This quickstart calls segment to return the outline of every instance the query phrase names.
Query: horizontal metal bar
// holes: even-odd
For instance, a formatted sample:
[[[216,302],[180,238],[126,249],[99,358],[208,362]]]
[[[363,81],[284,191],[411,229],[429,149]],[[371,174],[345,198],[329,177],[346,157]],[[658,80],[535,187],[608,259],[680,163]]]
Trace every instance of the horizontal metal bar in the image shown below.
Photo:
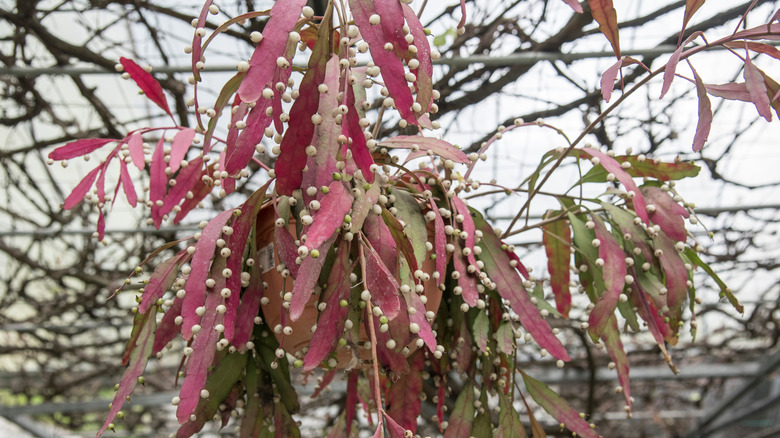
[[[461,67],[476,64],[499,67],[503,66],[532,65],[542,61],[556,61],[571,62],[586,59],[611,58],[615,56],[613,51],[589,51],[587,52],[568,53],[552,52],[525,52],[502,56],[478,55],[463,57],[442,58],[434,61],[434,65],[456,66]],[[56,75],[74,76],[116,74],[114,71],[91,67],[14,67],[0,68],[0,75],[21,77],[25,76]],[[657,56],[671,53],[676,50],[676,46],[660,46],[653,48],[623,51],[622,55],[635,56]],[[152,71],[159,73],[189,73],[193,70],[190,65],[178,66],[163,65],[165,66],[153,66]],[[236,72],[238,68],[234,65],[207,65],[203,71],[208,72]],[[305,68],[307,64],[301,63],[294,63],[295,67]]]

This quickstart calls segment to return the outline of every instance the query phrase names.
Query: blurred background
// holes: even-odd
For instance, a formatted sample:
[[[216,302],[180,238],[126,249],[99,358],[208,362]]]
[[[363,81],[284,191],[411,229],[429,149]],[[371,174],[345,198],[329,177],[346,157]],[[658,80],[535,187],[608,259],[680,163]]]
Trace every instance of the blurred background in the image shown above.
[[[190,58],[183,49],[192,42],[191,19],[200,13],[201,2],[186,0],[0,0],[0,435],[21,437],[92,436],[102,423],[122,369],[119,360],[131,327],[132,292],[107,299],[142,259],[165,242],[191,235],[199,221],[240,202],[268,176],[259,171],[227,199],[212,198],[181,225],[164,224],[158,231],[146,223],[144,210],[134,211],[123,200],[112,205],[104,242],[94,238],[97,209],[89,201],[63,212],[60,204],[79,180],[103,158],[100,151],[62,167],[46,165],[52,148],[81,137],[122,137],[135,128],[170,124],[160,109],[139,96],[136,84],[122,79],[114,67],[121,55],[150,66],[166,92],[178,124],[189,127]],[[670,351],[682,374],[675,376],[666,366],[649,333],[626,333],[623,339],[632,365],[632,394],[636,401],[632,418],[626,418],[607,354],[593,347],[579,327],[584,315],[555,321],[575,361],[562,370],[521,346],[518,365],[560,392],[578,409],[591,414],[603,436],[650,437],[767,437],[780,435],[779,295],[780,153],[776,149],[780,125],[760,120],[753,105],[712,98],[715,117],[710,139],[701,154],[690,151],[697,118],[696,92],[690,82],[678,77],[665,99],[659,100],[661,78],[657,78],[598,126],[587,141],[620,153],[643,153],[655,158],[693,160],[703,168],[698,179],[678,183],[677,189],[687,201],[696,203],[701,226],[691,230],[703,247],[705,257],[746,307],[743,315],[718,298],[718,287],[701,278],[695,343],[686,325],[679,344]],[[616,61],[611,48],[587,11],[578,16],[561,0],[480,0],[467,2],[468,20],[463,36],[454,32],[461,13],[455,0],[426,3],[422,18],[443,58],[435,66],[434,87],[442,93],[436,118],[443,126],[436,134],[472,152],[500,126],[542,118],[572,138],[607,108],[600,91],[600,74]],[[677,44],[686,1],[616,2],[623,51],[654,70],[666,62]],[[491,147],[489,160],[477,167],[477,178],[514,188],[535,169],[544,152],[566,144],[554,131],[530,127],[509,132]],[[166,436],[177,429],[170,405],[178,363],[171,354],[169,360],[152,361],[144,387],[138,389],[117,436]],[[780,5],[776,0],[707,2],[690,22],[687,32],[703,30],[709,41],[769,21]],[[239,61],[248,59],[254,48],[248,34],[264,27],[262,17],[232,26],[209,47],[201,97],[212,101]],[[330,392],[309,400],[316,377],[300,385],[304,414],[298,416],[311,437],[320,435],[343,401],[343,385],[334,383]],[[707,84],[742,81],[742,61],[733,54],[722,49],[694,57],[691,62]],[[482,196],[472,199],[498,227],[506,226],[525,200],[521,193],[515,198]],[[540,234],[534,230],[511,237],[522,260],[542,278],[547,269]],[[219,0],[220,14],[210,15],[207,30],[246,11],[270,9],[271,0]],[[565,192],[577,178],[576,167],[563,167],[545,190]],[[530,211],[531,223],[557,203],[539,196]],[[778,77],[777,61],[763,55],[753,61],[771,76]],[[624,68],[623,84],[628,88],[643,76],[641,67]],[[396,120],[384,120],[382,136],[400,133]],[[545,418],[548,436],[566,435],[551,418]],[[432,424],[421,424],[420,434],[438,435]],[[231,427],[202,434],[231,436]],[[680,64],[677,74],[690,78],[690,67]],[[309,2],[319,12],[325,1]],[[427,2],[414,0],[415,11]],[[139,177],[139,191],[149,182]]]

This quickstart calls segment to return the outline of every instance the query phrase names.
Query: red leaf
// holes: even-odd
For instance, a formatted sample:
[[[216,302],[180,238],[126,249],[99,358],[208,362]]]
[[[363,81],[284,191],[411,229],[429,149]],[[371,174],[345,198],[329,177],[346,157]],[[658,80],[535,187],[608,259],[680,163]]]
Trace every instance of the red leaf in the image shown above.
[[[409,314],[410,323],[416,323],[419,327],[419,332],[417,336],[422,339],[431,351],[436,351],[437,343],[430,324],[426,318],[426,309],[419,296],[413,292],[403,293],[407,308],[413,308],[416,310],[414,314]]]
[[[263,293],[262,269],[256,264],[251,268],[249,285],[243,292],[237,312],[235,327],[232,343],[239,350],[243,349],[251,338],[254,327],[254,319],[258,314]]]
[[[343,299],[348,300],[350,293],[350,285],[348,281],[351,266],[349,262],[349,246],[345,241],[341,241],[328,280],[328,288],[322,293],[327,297],[325,310],[321,312],[317,324],[317,328],[312,337],[311,343],[304,358],[304,371],[310,371],[317,367],[331,352],[337,339],[343,330],[345,320],[349,312],[349,307],[341,307],[339,302]]]
[[[422,372],[425,364],[425,357],[420,350],[408,358],[410,372],[401,376],[398,381],[390,383],[386,394],[387,406],[386,411],[387,415],[397,422],[403,429],[410,430],[414,433],[417,429],[417,420],[421,411],[421,402],[419,395],[423,390]]]
[[[174,207],[187,197],[188,192],[196,192],[195,187],[201,184],[205,185],[201,179],[204,173],[202,157],[196,157],[188,162],[187,166],[181,169],[175,179],[176,183],[168,192],[163,199],[163,205],[160,209],[160,213],[163,215],[172,211]],[[176,222],[180,221],[187,212],[183,208],[177,215]]]
[[[607,351],[615,364],[618,375],[618,379],[622,387],[627,406],[631,406],[629,371],[629,362],[621,340],[616,317],[612,314],[601,336]]]
[[[317,248],[325,241],[338,232],[344,220],[352,205],[353,198],[349,191],[346,190],[343,183],[339,181],[332,181],[329,187],[329,191],[322,199],[320,208],[314,213],[313,222],[306,232],[306,237],[305,245],[311,250]]]
[[[678,47],[670,58],[665,67],[663,83],[661,91],[660,98],[663,98],[668,91],[675,76],[677,64],[678,64],[684,47],[695,39],[703,34],[702,32],[698,31],[692,34],[681,44]]]
[[[97,225],[98,241],[102,241],[104,239],[105,235],[105,218],[104,214],[102,210],[98,210],[98,220]]]
[[[89,138],[87,139],[80,139],[66,144],[56,149],[49,153],[48,158],[55,160],[63,160],[81,156],[88,154],[103,146],[108,143],[118,141],[114,139],[94,138]]]
[[[127,58],[121,57],[120,62],[124,69],[137,84],[148,98],[166,112],[169,116],[173,117],[168,105],[167,100],[159,83],[151,74],[146,71],[133,61]]]
[[[156,329],[154,343],[151,354],[155,354],[163,350],[169,342],[173,340],[180,331],[179,325],[175,324],[175,318],[181,315],[181,310],[182,298],[174,297],[172,306],[166,310]]]
[[[296,279],[300,265],[296,264],[296,258],[298,257],[297,246],[293,237],[288,227],[277,227],[275,230],[275,242],[277,246],[276,251],[281,262],[285,264],[290,271],[290,275]]]
[[[105,422],[97,434],[98,438],[105,431],[112,422],[133,390],[146,367],[147,362],[152,350],[156,323],[156,318],[154,313],[149,313],[140,316],[140,320],[135,323],[140,325],[139,332],[131,353],[128,366],[120,380],[119,387],[112,402],[110,411]]]
[[[477,226],[483,233],[481,259],[485,265],[484,269],[492,281],[496,283],[496,288],[500,296],[508,301],[512,309],[519,317],[521,324],[533,337],[540,347],[546,349],[552,356],[566,361],[571,360],[561,341],[553,333],[548,323],[541,315],[539,310],[532,302],[528,293],[522,285],[522,280],[516,270],[510,266],[510,260],[506,253],[501,248],[501,243],[487,222],[480,215],[476,215],[475,222]]]
[[[127,142],[128,148],[129,153],[134,165],[140,170],[144,170],[145,166],[145,159],[143,151],[143,139],[141,133],[133,133],[129,138]]]
[[[271,100],[262,99],[257,101],[257,105],[251,109],[246,121],[247,125],[238,135],[234,143],[228,142],[226,146],[226,159],[225,170],[231,175],[237,175],[251,160],[256,150],[256,145],[260,143],[263,137],[265,128],[269,126],[273,118],[267,115],[266,110],[271,107]],[[289,72],[279,80],[285,83],[289,76]]]
[[[519,371],[522,375],[526,388],[531,396],[541,407],[569,430],[584,438],[598,438],[598,433],[593,429],[591,429],[589,423],[580,417],[578,412],[574,409],[562,398],[543,383],[529,376],[525,372]]]
[[[214,251],[216,247],[216,241],[222,233],[222,228],[233,215],[233,210],[225,210],[212,219],[201,232],[201,235],[196,245],[190,265],[191,272],[185,285],[186,293],[182,307],[182,335],[186,341],[192,337],[192,326],[200,322],[200,317],[195,312],[198,307],[203,306],[206,295],[206,281],[209,277],[211,262],[214,257]]]
[[[197,62],[202,61],[202,44],[201,46],[202,37],[197,32],[193,32],[193,38],[192,45],[193,49],[191,59],[193,76],[200,82],[200,72],[197,68]],[[197,27],[202,28],[205,26],[209,12],[209,8],[213,1],[214,0],[205,0],[197,21]]]
[[[162,201],[167,189],[167,177],[165,173],[166,164],[164,160],[164,137],[161,137],[153,154],[150,169],[150,183],[149,198],[152,203],[151,214],[155,227],[159,228],[163,219],[162,206],[157,204],[157,201]]]
[[[766,85],[764,81],[764,76],[752,62],[749,56],[746,56],[743,74],[747,90],[758,111],[758,113],[768,121],[772,121],[771,107]]]
[[[601,336],[616,308],[621,293],[625,284],[626,269],[625,254],[623,250],[605,226],[601,218],[597,215],[592,215],[595,226],[596,237],[600,242],[599,249],[599,256],[604,262],[602,270],[605,288],[600,298],[591,312],[589,318],[590,332],[596,336]]]
[[[312,248],[320,251],[320,256],[315,258],[310,255],[304,259],[300,266],[297,277],[293,285],[292,298],[289,308],[289,316],[292,321],[297,321],[303,313],[307,304],[310,300],[323,266],[325,262],[327,253],[335,239],[335,235],[318,246]]]
[[[177,255],[166,260],[158,266],[150,277],[148,282],[145,286],[141,301],[138,307],[139,313],[146,313],[163,295],[173,284],[183,263],[189,258],[189,254],[185,251],[181,251]]]
[[[242,284],[241,278],[242,266],[245,250],[250,233],[256,222],[259,209],[263,203],[268,186],[268,182],[253,193],[250,197],[240,208],[241,213],[232,225],[233,232],[226,247],[231,251],[226,261],[226,268],[235,274],[227,278],[225,287],[232,292],[225,300],[226,311],[224,315],[224,338],[232,342],[235,331],[238,307]]]
[[[346,105],[349,110],[344,119],[343,123],[342,130],[352,141],[348,145],[350,151],[352,151],[352,157],[356,166],[360,169],[364,179],[369,183],[373,183],[375,175],[370,169],[374,162],[366,143],[366,138],[363,129],[360,125],[360,118],[355,105],[355,96],[352,86],[346,87]]]
[[[128,172],[127,165],[124,161],[120,160],[120,182],[123,187],[124,193],[129,203],[132,207],[136,207],[137,203],[137,195],[134,186],[133,182]]]
[[[568,224],[563,220],[559,220],[543,226],[543,242],[548,260],[547,265],[550,276],[550,281],[556,303],[557,310],[565,318],[567,318],[571,307],[571,296],[569,288],[570,276],[569,264],[570,266],[572,240],[570,228]]]
[[[288,33],[292,31],[300,16],[302,8],[306,5],[306,0],[290,0],[283,2],[275,2],[270,12],[270,16],[263,30],[263,38],[257,46],[249,62],[250,66],[246,76],[239,88],[238,93],[242,100],[249,103],[257,101],[261,96],[264,88],[273,86],[273,79],[274,73],[277,69],[277,58],[283,55],[288,41]]]
[[[530,274],[527,269],[520,260],[514,251],[510,251],[508,248],[505,252],[511,261],[516,261],[516,268],[523,277],[527,279],[529,278]]]
[[[371,301],[382,310],[383,314],[387,316],[391,320],[395,318],[400,310],[400,303],[398,295],[399,284],[395,278],[395,274],[391,272],[373,248],[366,246],[366,287],[371,293]]]
[[[354,371],[349,373],[347,381],[347,387],[345,404],[347,432],[344,436],[351,436],[350,433],[355,415],[358,393],[357,387],[359,371]]]
[[[563,0],[566,4],[570,6],[575,12],[579,13],[583,13],[583,9],[581,5],[578,0]]]
[[[472,307],[476,306],[479,298],[476,277],[468,273],[467,269],[467,265],[462,254],[462,250],[457,239],[454,242],[456,253],[452,255],[455,272],[459,272],[460,274],[457,281],[462,290],[462,295],[463,301]]]
[[[465,248],[469,249],[467,257],[469,264],[475,267],[477,275],[481,272],[477,265],[474,253],[475,239],[475,225],[469,209],[463,200],[456,196],[451,199],[452,204],[458,214],[462,216],[463,220],[460,226],[461,230],[466,233]]]
[[[663,233],[659,233],[657,237],[653,239],[656,248],[661,250],[662,254],[659,258],[665,274],[666,286],[668,290],[667,297],[667,303],[670,309],[670,314],[672,318],[670,324],[673,328],[680,311],[687,296],[688,285],[687,287],[688,272],[685,268],[685,264],[676,249],[673,241]]]
[[[408,44],[405,38],[403,28],[405,24],[404,15],[402,4],[398,1],[380,1],[373,4],[377,14],[381,17],[380,25],[385,37],[385,41],[393,44],[393,49],[399,58],[403,58],[408,50]]]
[[[181,162],[186,156],[187,152],[192,144],[196,133],[194,129],[186,128],[178,132],[174,138],[171,146],[169,166],[170,166],[172,172],[176,172],[180,167]]]
[[[187,422],[195,411],[201,398],[201,392],[206,383],[209,367],[213,361],[216,350],[216,344],[221,334],[215,329],[216,325],[222,323],[223,315],[217,312],[216,308],[222,301],[219,291],[224,285],[224,278],[220,276],[221,267],[224,267],[224,263],[219,263],[220,259],[214,265],[219,271],[211,273],[217,280],[217,284],[209,292],[205,302],[206,311],[200,321],[201,331],[191,345],[193,352],[188,358],[185,373],[185,377],[180,392],[180,402],[177,407],[176,415],[180,424]],[[182,305],[187,303],[186,299],[189,295],[189,290]],[[184,309],[182,316],[186,316]]]
[[[67,197],[63,204],[63,209],[67,210],[72,208],[80,202],[81,202],[95,181],[98,173],[102,169],[103,165],[99,165],[85,176]]]
[[[308,69],[299,86],[300,95],[295,101],[290,111],[289,125],[280,145],[281,152],[276,162],[275,167],[277,175],[276,190],[280,195],[292,195],[293,191],[301,187],[303,176],[302,172],[307,163],[306,147],[311,144],[315,130],[315,126],[312,121],[312,116],[318,111],[320,96],[317,87],[324,82],[326,70],[326,62],[329,55],[329,32],[330,26],[320,26],[319,36],[312,55],[309,60]],[[330,20],[330,15],[324,22]]]
[[[649,217],[646,208],[646,203],[641,193],[630,174],[628,174],[614,158],[594,148],[586,148],[578,150],[593,158],[598,158],[600,164],[609,172],[615,175],[618,180],[624,185],[629,194],[633,192],[633,204],[636,214],[647,224],[649,224]]]
[[[430,46],[424,28],[416,14],[408,4],[402,3],[403,11],[407,23],[410,29],[410,33],[414,38],[414,44],[417,49],[416,59],[419,61],[419,68],[410,70],[416,75],[416,81],[415,83],[417,91],[416,101],[421,104],[422,110],[417,115],[427,112],[432,102],[432,77],[433,71]],[[407,58],[407,63],[409,62],[409,58]]]
[[[612,0],[587,0],[591,10],[592,18],[599,24],[600,31],[606,36],[610,43],[617,58],[621,59],[621,54],[619,38],[619,32],[616,12],[613,6]]]
[[[653,186],[645,186],[641,188],[644,197],[655,207],[655,211],[650,214],[650,218],[653,223],[660,226],[661,230],[675,241],[686,241],[687,237],[684,218],[688,218],[689,214],[687,210],[674,201],[672,197],[668,193],[657,187]]]
[[[381,25],[372,25],[369,21],[369,17],[378,13],[372,0],[350,0],[349,4],[352,10],[354,20],[363,38],[368,44],[372,59],[381,70],[382,77],[390,95],[393,99],[402,119],[413,125],[418,125],[417,120],[411,108],[413,101],[412,95],[405,77],[405,69],[402,62],[393,51],[385,51],[384,43],[390,40],[385,34]],[[390,20],[394,17],[386,17]],[[397,10],[402,13],[401,9]]]

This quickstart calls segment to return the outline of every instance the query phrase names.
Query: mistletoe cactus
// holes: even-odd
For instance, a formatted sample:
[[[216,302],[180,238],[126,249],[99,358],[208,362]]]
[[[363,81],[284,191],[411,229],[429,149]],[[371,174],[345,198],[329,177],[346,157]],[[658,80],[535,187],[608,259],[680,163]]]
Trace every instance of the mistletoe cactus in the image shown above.
[[[153,356],[159,358],[174,339],[184,339],[180,392],[174,399],[180,436],[191,436],[212,420],[226,424],[239,416],[239,436],[300,436],[294,416],[300,408],[291,374],[323,372],[320,389],[342,374],[348,390],[343,411],[329,436],[352,435],[360,402],[379,436],[403,437],[415,435],[421,415],[423,383],[434,382],[437,427],[448,437],[525,436],[514,402],[522,400],[535,437],[542,431],[527,396],[565,427],[582,437],[598,437],[598,429],[558,394],[517,366],[517,340],[538,344],[538,356],[552,356],[560,368],[573,358],[549,319],[568,319],[578,291],[589,300],[581,326],[596,343],[603,345],[615,364],[628,413],[631,405],[628,359],[620,337],[621,327],[638,332],[644,323],[674,371],[667,346],[675,344],[685,322],[685,304],[695,311],[694,269],[701,267],[722,285],[722,294],[740,308],[730,291],[698,256],[685,224],[696,220],[675,189],[674,181],[698,175],[693,163],[659,161],[640,155],[619,155],[579,144],[597,121],[564,147],[549,150],[536,170],[516,190],[470,177],[487,150],[510,129],[557,129],[540,120],[503,127],[477,152],[468,154],[435,135],[438,92],[432,88],[433,61],[439,57],[409,0],[329,2],[324,16],[315,16],[304,0],[278,0],[269,11],[251,12],[228,21],[206,37],[205,20],[219,9],[209,0],[193,23],[192,66],[194,129],[176,125],[141,128],[120,139],[82,139],[52,151],[50,160],[69,160],[114,144],[103,161],[81,181],[63,203],[66,210],[86,199],[98,208],[97,238],[104,239],[106,205],[117,200],[120,186],[129,204],[148,206],[151,224],[179,223],[213,193],[225,198],[259,166],[268,180],[238,207],[219,212],[190,238],[170,243],[141,263],[125,283],[142,282],[132,333],[121,361],[127,366],[100,434],[111,428]],[[777,50],[759,40],[777,38],[780,25],[771,23],[686,49],[701,33],[684,40],[668,62],[628,89],[604,113],[603,118],[652,78],[663,75],[662,92],[669,90],[678,63],[707,48],[725,45],[745,62],[745,82],[710,86],[690,67],[699,102],[699,122],[693,142],[694,151],[704,146],[712,120],[708,95],[754,103],[760,115],[770,120],[780,86],[751,62],[751,52],[777,57]],[[208,44],[221,32],[240,20],[267,16],[263,32],[250,34],[257,50],[224,85],[213,103],[198,94]],[[608,198],[559,195],[560,209],[548,211],[541,222],[514,229],[534,198],[566,159],[585,171],[576,186],[605,187]],[[487,187],[527,193],[526,202],[503,234],[466,201],[465,193],[488,194]],[[639,60],[621,56],[616,14],[611,1],[588,1],[591,12],[619,60],[605,72],[601,83],[605,100],[609,101],[620,69]],[[532,228],[542,229],[550,283],[532,277],[505,239]],[[124,57],[117,67],[173,120],[161,87],[150,73]],[[381,125],[389,121],[414,134],[378,138]],[[137,195],[130,167],[149,177],[148,194]],[[113,161],[120,166],[113,196],[106,193],[106,179]],[[154,255],[175,251],[147,276],[139,276]],[[687,1],[685,25],[704,1]],[[223,137],[216,128],[222,115],[228,127]],[[490,402],[500,407],[495,416],[486,408]],[[293,61],[308,56],[305,68]],[[445,414],[447,398],[456,401]],[[579,13],[582,5],[566,0]],[[544,299],[550,291],[554,305]]]

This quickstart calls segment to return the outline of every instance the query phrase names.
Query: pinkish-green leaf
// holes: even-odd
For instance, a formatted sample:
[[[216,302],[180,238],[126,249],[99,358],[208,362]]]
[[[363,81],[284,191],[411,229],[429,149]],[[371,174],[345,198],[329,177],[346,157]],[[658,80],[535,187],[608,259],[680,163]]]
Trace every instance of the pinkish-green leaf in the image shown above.
[[[615,82],[618,74],[623,66],[626,66],[632,64],[640,64],[642,63],[631,57],[625,56],[617,61],[616,63],[611,66],[603,73],[600,84],[602,92],[602,96],[606,102],[609,102],[614,89]]]
[[[456,399],[455,405],[448,419],[449,425],[445,431],[444,438],[454,438],[469,437],[471,434],[475,411],[474,403],[475,399],[473,383],[467,382]]]
[[[524,381],[526,388],[533,399],[548,413],[568,429],[583,438],[598,438],[599,436],[595,430],[591,428],[588,422],[579,416],[579,412],[571,407],[566,400],[562,398],[543,383],[531,377],[524,372],[520,371]]]
[[[132,60],[121,56],[120,61],[125,70],[149,99],[156,104],[170,116],[173,117],[160,84],[151,74],[147,72]]]
[[[683,22],[682,29],[683,33],[693,15],[695,14],[700,7],[704,4],[706,0],[686,0],[686,5]],[[681,35],[682,38],[682,31]]]
[[[317,328],[313,335],[310,346],[304,358],[304,371],[309,371],[314,369],[331,353],[337,340],[343,329],[346,318],[349,312],[349,307],[340,307],[340,301],[349,299],[350,292],[348,280],[352,267],[349,263],[349,246],[346,241],[342,240],[339,245],[333,265],[328,278],[328,287],[323,293],[326,305],[325,310],[321,312],[317,322]]]
[[[752,102],[750,94],[748,91],[745,83],[729,83],[725,84],[704,84],[708,93],[714,96],[730,100],[735,100],[747,102]]]
[[[472,331],[476,345],[483,353],[487,351],[488,346],[489,328],[489,321],[486,312],[480,310],[473,322]]]
[[[770,101],[763,75],[753,63],[748,55],[746,56],[743,74],[747,90],[759,114],[768,121],[772,120]]]
[[[289,0],[282,2],[276,2],[270,12],[270,16],[263,29],[263,38],[257,46],[249,62],[250,67],[244,80],[239,88],[238,93],[244,102],[256,102],[261,96],[264,88],[273,86],[274,80],[274,73],[277,69],[277,58],[284,54],[288,41],[288,36],[296,24],[303,8],[307,0]]]
[[[292,298],[289,308],[289,316],[292,321],[297,321],[303,313],[310,298],[313,293],[323,266],[325,262],[328,251],[335,240],[335,235],[318,246],[311,248],[320,251],[320,256],[315,258],[311,254],[303,260],[300,266],[296,280],[293,285]]]
[[[154,336],[156,325],[156,316],[155,312],[149,312],[145,314],[137,314],[134,324],[140,327],[129,357],[128,366],[120,380],[119,387],[115,395],[111,405],[110,411],[105,422],[97,434],[98,438],[105,431],[112,422],[135,387],[139,378],[145,370],[147,362],[153,348]]]
[[[666,192],[659,187],[647,185],[640,189],[645,197],[649,205],[655,206],[654,213],[650,213],[650,218],[652,222],[660,227],[660,229],[675,241],[686,241],[687,237],[684,218],[688,218],[689,214],[687,210],[680,205]]]
[[[566,361],[570,360],[568,353],[559,339],[555,336],[546,320],[542,317],[538,308],[532,303],[529,295],[522,285],[522,280],[516,270],[510,266],[510,260],[505,251],[501,250],[501,243],[490,225],[477,213],[475,220],[476,228],[482,231],[483,235],[481,244],[482,252],[479,257],[485,265],[484,270],[496,285],[496,289],[501,297],[509,302],[512,309],[518,314],[521,325],[531,334],[540,347],[546,349],[552,356]]]
[[[497,345],[499,350],[504,353],[509,355],[513,353],[516,347],[515,334],[513,329],[512,324],[507,322],[501,324],[496,332],[496,339]]]
[[[479,274],[480,270],[477,265],[474,253],[475,239],[475,225],[469,209],[464,201],[456,196],[451,198],[452,206],[455,208],[456,212],[462,216],[463,220],[460,226],[461,230],[466,233],[465,243],[465,247],[469,250],[466,256],[469,264],[476,268],[476,273]]]
[[[623,390],[627,406],[631,406],[630,386],[629,375],[629,362],[621,340],[616,317],[612,314],[601,336],[607,351],[615,364],[618,375],[618,379]]]
[[[399,221],[390,211],[383,207],[382,210],[382,218],[394,241],[396,246],[400,248],[400,250],[412,271],[418,270],[418,263],[412,243],[409,237],[406,233],[405,228]]]
[[[234,389],[235,385],[243,375],[249,354],[232,353],[220,358],[217,363],[211,365],[216,369],[209,375],[204,387],[209,393],[209,397],[200,400],[195,411],[195,418],[181,425],[177,432],[177,436],[190,437],[200,431],[206,423],[211,420],[218,411],[220,406]]]
[[[570,276],[569,264],[570,266],[572,240],[570,226],[563,220],[559,220],[542,226],[543,236],[543,242],[548,260],[547,265],[550,276],[550,281],[556,303],[556,307],[559,313],[565,318],[567,318],[571,307],[571,296],[569,288]]]
[[[387,406],[386,413],[402,427],[402,432],[401,436],[403,436],[403,429],[410,430],[415,433],[417,429],[417,420],[420,415],[422,405],[419,394],[423,392],[423,385],[422,372],[425,367],[425,356],[421,350],[409,356],[408,360],[410,372],[401,376],[398,381],[390,383],[386,394]]]
[[[713,118],[711,103],[707,95],[707,90],[702,80],[692,65],[691,68],[696,86],[698,101],[698,119],[697,126],[693,142],[693,149],[696,153],[702,149],[708,138],[710,131]]]
[[[570,6],[575,12],[579,13],[583,13],[583,9],[581,4],[580,4],[578,0],[563,0],[566,4]]]
[[[602,269],[605,288],[589,317],[590,332],[596,336],[600,336],[607,326],[616,309],[619,298],[625,284],[626,269],[625,254],[623,250],[615,239],[605,226],[601,218],[597,215],[592,215],[595,226],[596,237],[601,242],[598,248],[599,256],[604,262]]]
[[[621,55],[617,15],[612,0],[587,0],[591,10],[591,14],[593,18],[599,25],[601,31],[609,41],[617,58],[620,59]]]
[[[455,253],[452,257],[455,272],[461,273],[460,274],[457,281],[462,290],[461,293],[465,303],[472,307],[476,306],[479,298],[479,294],[477,284],[477,277],[467,272],[467,264],[465,258],[462,254],[462,248],[457,238],[453,243],[455,246]]]
[[[614,158],[594,148],[586,148],[577,150],[583,154],[598,159],[599,163],[609,172],[613,174],[625,187],[629,194],[633,193],[633,198],[632,200],[635,212],[642,221],[649,225],[649,216],[646,209],[646,203],[640,191],[630,174],[628,174]]]
[[[386,139],[380,142],[380,146],[385,146],[393,148],[427,151],[433,152],[436,155],[444,159],[449,159],[455,162],[464,164],[469,162],[468,158],[465,153],[447,141],[431,137],[425,137],[421,135],[414,135],[412,136],[398,136]]]
[[[685,264],[677,250],[673,241],[663,233],[659,233],[653,240],[656,250],[661,250],[660,262],[665,274],[666,286],[668,290],[667,297],[667,303],[670,309],[670,315],[672,318],[671,325],[676,323],[682,308],[683,303],[687,296],[687,290],[688,272],[685,267]]]
[[[692,34],[681,44],[677,48],[670,58],[665,67],[663,81],[660,98],[663,98],[668,91],[675,76],[677,64],[678,64],[684,47],[704,33],[697,31]]]
[[[417,49],[416,59],[419,61],[419,68],[410,70],[416,75],[416,102],[420,103],[422,109],[418,115],[427,111],[433,101],[432,96],[432,77],[433,71],[430,45],[426,34],[422,24],[413,9],[408,4],[402,3],[403,13],[410,29],[410,33],[414,38],[414,45]],[[421,119],[421,124],[425,125]],[[409,60],[407,57],[407,64]]]
[[[62,160],[74,158],[88,154],[109,143],[118,141],[114,139],[96,138],[88,138],[86,139],[81,139],[70,142],[52,151],[47,157],[53,160]]]

